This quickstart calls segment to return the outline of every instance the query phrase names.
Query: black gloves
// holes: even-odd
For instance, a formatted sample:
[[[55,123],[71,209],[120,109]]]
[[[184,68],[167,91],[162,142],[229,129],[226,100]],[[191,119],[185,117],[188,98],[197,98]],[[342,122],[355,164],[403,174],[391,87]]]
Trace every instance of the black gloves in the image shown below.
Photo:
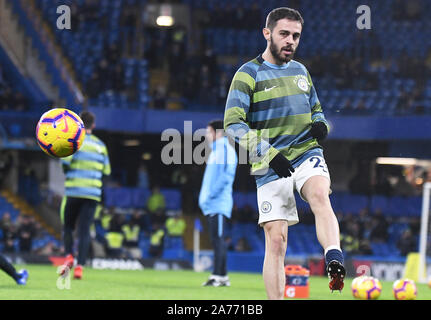
[[[280,153],[279,153],[270,161],[269,165],[277,174],[280,178],[285,177],[291,176],[291,173],[295,172],[294,171],[294,169],[289,160],[284,156]]]
[[[316,138],[320,143],[320,141],[325,139],[328,133],[328,129],[325,123],[320,121],[313,122],[310,130],[310,132],[313,138]]]

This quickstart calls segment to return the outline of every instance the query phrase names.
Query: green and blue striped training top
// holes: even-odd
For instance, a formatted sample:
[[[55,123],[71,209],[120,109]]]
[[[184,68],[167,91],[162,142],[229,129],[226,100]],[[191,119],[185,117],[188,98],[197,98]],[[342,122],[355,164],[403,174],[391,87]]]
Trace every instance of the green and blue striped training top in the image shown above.
[[[230,87],[227,99],[224,118],[224,126],[227,134],[248,151],[252,172],[256,180],[257,188],[280,177],[267,164],[280,152],[289,159],[294,167],[298,167],[302,162],[312,156],[323,156],[323,149],[309,133],[312,122],[321,121],[327,125],[329,132],[329,126],[326,120],[310,75],[304,65],[294,60],[282,65],[275,65],[264,60],[261,55],[246,63],[240,67],[234,76]]]
[[[102,192],[102,179],[103,175],[107,176],[111,174],[111,169],[107,149],[104,143],[93,134],[86,134],[84,141],[81,147],[77,152],[70,156],[62,159],[62,162],[66,177],[65,186],[65,196],[70,197],[85,198],[100,201]]]

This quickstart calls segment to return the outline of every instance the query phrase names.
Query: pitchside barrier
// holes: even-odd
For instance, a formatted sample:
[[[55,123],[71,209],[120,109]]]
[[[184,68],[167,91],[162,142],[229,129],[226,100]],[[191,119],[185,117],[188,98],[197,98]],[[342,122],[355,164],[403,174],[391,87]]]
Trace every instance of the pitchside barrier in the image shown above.
[[[392,281],[401,278],[405,275],[406,258],[377,258],[374,256],[358,256],[345,259],[345,264],[347,276],[351,278],[361,275],[366,274],[376,277],[383,281]],[[145,270],[146,268],[160,270],[192,270],[196,265],[192,254],[189,251],[186,259],[114,259],[96,258],[88,260],[88,267],[99,269],[140,270]],[[245,272],[261,274],[263,265],[264,254],[242,253],[233,253],[228,253],[227,260],[228,264],[227,267],[229,272]],[[285,265],[297,265],[307,268],[310,272],[309,276],[325,276],[325,265],[323,256],[290,256],[285,259]],[[4,254],[8,260],[14,264],[44,264],[58,266],[62,264],[65,258],[61,256],[44,256],[32,254]],[[195,271],[206,272],[211,272],[213,265],[213,252],[210,250],[204,250],[200,252],[200,268],[195,268]],[[431,274],[431,258],[428,261],[428,274]]]

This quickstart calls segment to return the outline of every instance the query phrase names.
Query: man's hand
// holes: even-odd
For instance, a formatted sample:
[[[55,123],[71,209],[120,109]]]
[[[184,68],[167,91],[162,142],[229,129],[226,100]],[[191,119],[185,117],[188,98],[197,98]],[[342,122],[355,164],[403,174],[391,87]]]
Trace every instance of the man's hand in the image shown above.
[[[284,156],[280,153],[279,153],[270,161],[269,165],[277,174],[280,178],[285,177],[289,177],[295,171],[289,160]]]
[[[316,138],[319,142],[325,139],[328,133],[328,129],[325,123],[320,121],[313,122],[310,130],[310,132],[313,138]]]

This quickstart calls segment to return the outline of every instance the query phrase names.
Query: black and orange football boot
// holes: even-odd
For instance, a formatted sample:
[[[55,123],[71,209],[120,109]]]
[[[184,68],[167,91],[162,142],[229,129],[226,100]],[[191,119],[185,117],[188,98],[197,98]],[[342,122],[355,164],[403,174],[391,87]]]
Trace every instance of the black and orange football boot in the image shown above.
[[[344,266],[339,261],[333,260],[328,263],[326,270],[329,280],[330,280],[329,285],[330,290],[333,292],[334,290],[338,290],[341,292],[344,286],[344,280],[346,272]]]

